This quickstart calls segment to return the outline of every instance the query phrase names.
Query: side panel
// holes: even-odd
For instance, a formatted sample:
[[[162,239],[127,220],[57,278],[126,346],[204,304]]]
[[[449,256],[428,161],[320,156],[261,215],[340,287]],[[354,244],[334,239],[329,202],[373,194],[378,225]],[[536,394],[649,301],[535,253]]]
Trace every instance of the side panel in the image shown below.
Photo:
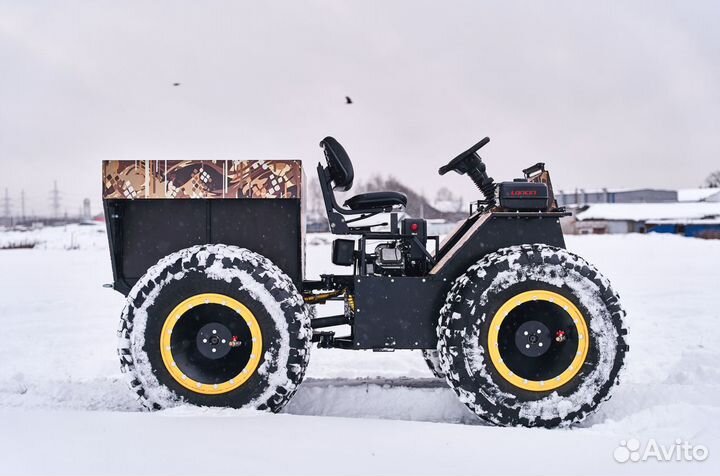
[[[134,284],[148,269],[164,256],[181,249],[198,244],[217,243],[240,246],[262,254],[271,260],[293,279],[299,290],[302,283],[301,199],[254,199],[213,200],[203,199],[192,200],[168,199],[105,200],[106,215],[113,266],[115,289],[126,295]]]
[[[354,284],[356,309],[353,327],[353,348],[358,349],[388,348],[405,349],[432,348],[437,343],[436,328],[439,311],[445,299],[446,291],[451,283],[443,278],[399,277],[364,276],[356,279]]]
[[[393,277],[366,276],[355,278],[354,289],[357,309],[353,326],[353,348],[360,349],[387,348],[406,349],[436,347],[436,328],[441,307],[454,280],[485,255],[505,247],[523,244],[542,243],[563,248],[565,244],[557,215],[518,216],[514,214],[502,215],[493,215],[482,216],[465,231],[466,235],[457,240],[433,269],[427,277]]]
[[[520,214],[507,213],[507,214],[492,214],[481,217],[467,232],[467,236],[463,237],[449,250],[445,254],[430,272],[434,275],[454,279],[483,256],[499,249],[515,245],[541,243],[565,249],[565,243],[558,216],[531,214],[527,216]]]

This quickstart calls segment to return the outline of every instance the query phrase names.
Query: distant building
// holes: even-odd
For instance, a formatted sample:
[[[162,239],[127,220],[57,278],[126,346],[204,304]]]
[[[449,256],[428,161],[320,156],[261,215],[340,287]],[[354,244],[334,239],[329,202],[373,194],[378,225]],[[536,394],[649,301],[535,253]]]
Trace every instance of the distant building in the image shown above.
[[[692,189],[681,189],[677,190],[679,202],[720,202],[720,188],[696,188]]]
[[[718,218],[713,218],[681,220],[666,220],[650,221],[646,222],[648,232],[680,234],[684,236],[711,239],[720,239],[720,217]]]
[[[720,232],[720,202],[677,202],[673,203],[600,203],[577,209],[573,217],[562,224],[566,233],[583,234],[645,233],[648,232],[676,233],[688,236],[697,236],[709,238],[714,237],[715,232]]]
[[[674,190],[645,188],[643,189],[577,189],[574,191],[565,191],[561,190],[554,193],[559,206],[582,206],[594,204],[611,203],[653,203],[678,202],[678,191]]]

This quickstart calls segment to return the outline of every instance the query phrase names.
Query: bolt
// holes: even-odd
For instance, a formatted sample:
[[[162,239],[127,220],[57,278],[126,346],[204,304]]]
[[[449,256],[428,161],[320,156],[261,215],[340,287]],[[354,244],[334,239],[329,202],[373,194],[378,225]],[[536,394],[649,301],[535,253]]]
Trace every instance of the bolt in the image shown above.
[[[212,348],[212,352],[216,352],[216,348]]]
[[[217,334],[217,330],[213,329],[212,332],[213,334]]]

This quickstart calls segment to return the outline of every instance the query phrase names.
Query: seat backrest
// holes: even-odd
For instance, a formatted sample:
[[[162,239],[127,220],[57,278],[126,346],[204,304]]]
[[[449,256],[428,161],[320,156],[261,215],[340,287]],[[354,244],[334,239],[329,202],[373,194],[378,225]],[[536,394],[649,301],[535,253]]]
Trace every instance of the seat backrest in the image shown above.
[[[337,190],[346,191],[350,190],[352,186],[354,178],[354,170],[349,157],[345,150],[336,139],[328,136],[321,141],[320,145],[323,149],[328,165],[329,173],[333,183],[333,189]]]

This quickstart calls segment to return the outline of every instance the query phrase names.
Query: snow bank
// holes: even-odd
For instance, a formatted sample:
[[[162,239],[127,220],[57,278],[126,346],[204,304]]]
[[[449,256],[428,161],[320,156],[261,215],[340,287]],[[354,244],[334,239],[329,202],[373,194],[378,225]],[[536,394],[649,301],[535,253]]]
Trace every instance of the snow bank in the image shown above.
[[[59,243],[48,241],[46,249],[0,251],[0,474],[369,474],[437,474],[506,473],[605,474],[618,472],[651,473],[720,473],[720,370],[720,308],[717,304],[720,275],[720,241],[691,239],[670,235],[567,236],[568,248],[597,266],[620,294],[628,316],[630,347],[624,377],[613,398],[578,428],[556,431],[491,428],[476,423],[450,391],[432,378],[419,352],[380,353],[313,349],[306,380],[282,415],[275,415],[181,407],[167,412],[142,413],[121,378],[115,349],[117,324],[125,299],[119,294],[100,286],[112,280],[104,234],[100,243],[68,252]],[[611,455],[621,440],[633,437],[671,444],[677,437],[708,446],[711,457],[703,463],[616,463]],[[308,248],[308,275],[315,276],[329,269],[330,242],[320,242]],[[211,468],[206,461],[221,461]]]

